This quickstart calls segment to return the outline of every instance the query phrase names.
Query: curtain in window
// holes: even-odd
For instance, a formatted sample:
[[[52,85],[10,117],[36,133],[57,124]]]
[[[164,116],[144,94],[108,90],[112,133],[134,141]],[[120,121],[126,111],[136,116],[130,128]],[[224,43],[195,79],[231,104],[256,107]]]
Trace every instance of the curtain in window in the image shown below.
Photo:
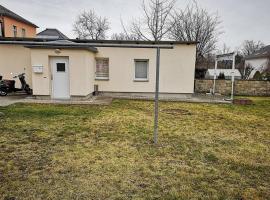
[[[109,76],[109,59],[97,59],[96,62],[96,77],[99,78],[108,78]]]
[[[149,78],[147,76],[147,68],[148,62],[146,61],[136,61],[135,68],[135,78],[138,79],[145,79]]]

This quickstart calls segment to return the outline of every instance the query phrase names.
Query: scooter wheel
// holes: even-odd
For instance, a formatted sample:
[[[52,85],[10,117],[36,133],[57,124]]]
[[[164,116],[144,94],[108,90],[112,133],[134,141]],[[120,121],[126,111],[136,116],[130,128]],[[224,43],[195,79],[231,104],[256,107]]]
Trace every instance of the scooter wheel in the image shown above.
[[[26,90],[26,92],[28,95],[32,95],[33,92],[32,89],[28,88],[30,89]]]
[[[0,91],[0,96],[7,96],[7,93],[3,91]]]

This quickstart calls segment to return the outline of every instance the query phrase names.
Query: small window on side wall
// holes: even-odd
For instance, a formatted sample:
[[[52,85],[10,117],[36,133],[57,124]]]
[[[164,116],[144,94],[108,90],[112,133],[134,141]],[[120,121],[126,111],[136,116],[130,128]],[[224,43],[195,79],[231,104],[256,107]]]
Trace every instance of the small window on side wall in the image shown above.
[[[23,27],[22,29],[22,37],[25,38],[26,36],[26,31]]]
[[[13,26],[13,33],[14,37],[17,37],[17,27],[15,26]]]
[[[96,65],[95,78],[98,80],[108,80],[109,78],[109,59],[107,58],[96,58]]]
[[[149,68],[148,70],[149,66],[149,60],[135,60],[135,76],[134,81],[148,81],[149,79]]]

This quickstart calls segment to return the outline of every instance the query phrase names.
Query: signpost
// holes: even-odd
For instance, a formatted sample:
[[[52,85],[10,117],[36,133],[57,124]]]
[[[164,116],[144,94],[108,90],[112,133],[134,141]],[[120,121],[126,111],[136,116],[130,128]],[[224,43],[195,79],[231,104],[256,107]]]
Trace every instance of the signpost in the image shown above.
[[[216,90],[216,86],[217,72],[216,72],[219,60],[220,61],[226,61],[230,60],[234,63],[232,63],[232,68],[231,79],[232,83],[231,98],[230,100],[233,100],[234,98],[234,89],[235,73],[235,61],[236,53],[234,52],[231,53],[218,55],[217,54],[215,61],[215,67],[214,76],[213,91],[213,95],[215,95]]]

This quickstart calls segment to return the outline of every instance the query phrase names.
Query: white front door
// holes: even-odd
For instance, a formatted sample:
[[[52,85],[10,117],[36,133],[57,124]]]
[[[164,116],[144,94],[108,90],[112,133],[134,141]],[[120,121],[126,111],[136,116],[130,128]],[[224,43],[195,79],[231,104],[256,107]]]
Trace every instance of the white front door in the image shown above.
[[[52,98],[55,99],[70,99],[70,91],[69,72],[69,62],[68,58],[58,57],[54,57],[52,58],[51,58],[52,78]]]

